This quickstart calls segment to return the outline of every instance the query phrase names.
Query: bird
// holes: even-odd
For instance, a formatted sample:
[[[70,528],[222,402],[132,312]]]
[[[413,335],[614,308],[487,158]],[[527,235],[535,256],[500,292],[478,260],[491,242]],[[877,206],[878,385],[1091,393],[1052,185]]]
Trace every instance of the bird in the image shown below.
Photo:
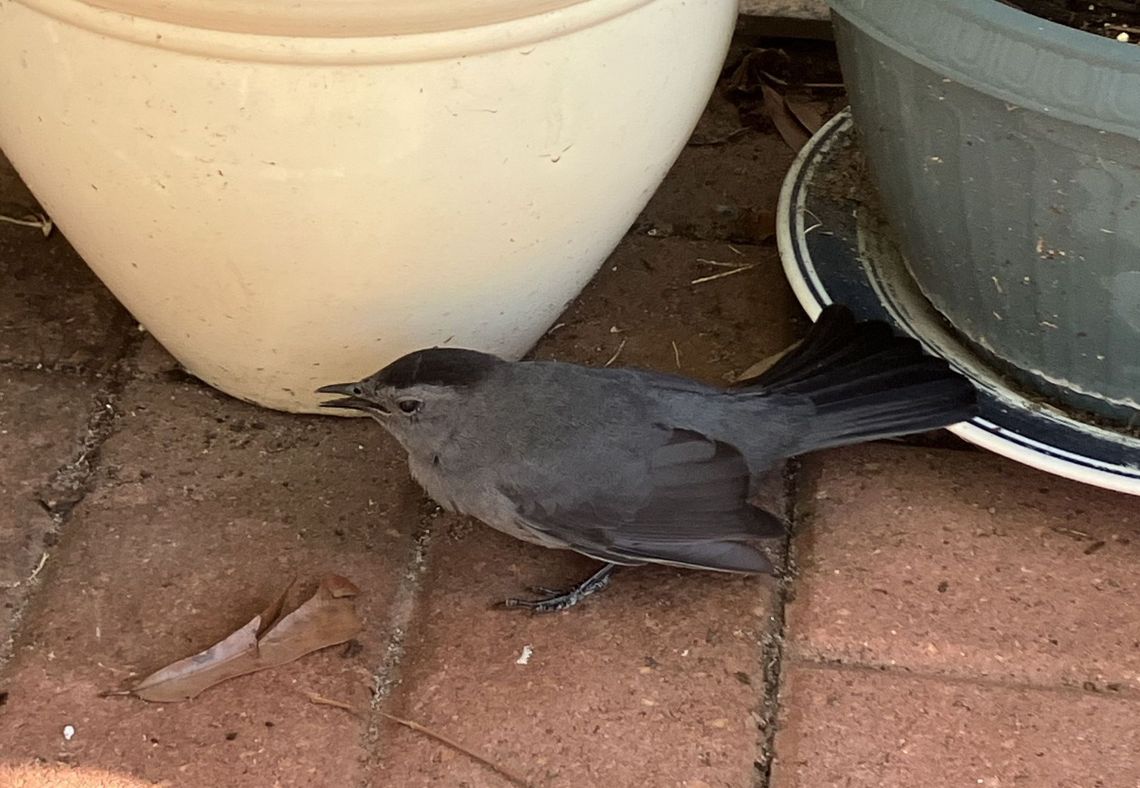
[[[786,533],[785,521],[753,502],[761,474],[786,460],[808,452],[946,427],[973,417],[977,395],[971,382],[941,359],[926,354],[916,340],[896,335],[885,321],[858,321],[845,305],[826,306],[805,336],[762,372],[725,388],[676,375],[635,368],[591,367],[557,361],[510,361],[474,349],[433,347],[408,353],[360,381],[322,386],[317,393],[339,396],[320,405],[363,412],[379,423],[406,450],[410,474],[442,508],[473,517],[524,542],[582,553],[603,566],[571,589],[538,588],[537,599],[509,598],[500,604],[543,612],[563,610],[606,587],[617,568],[650,564],[744,574],[776,574],[761,545]]]

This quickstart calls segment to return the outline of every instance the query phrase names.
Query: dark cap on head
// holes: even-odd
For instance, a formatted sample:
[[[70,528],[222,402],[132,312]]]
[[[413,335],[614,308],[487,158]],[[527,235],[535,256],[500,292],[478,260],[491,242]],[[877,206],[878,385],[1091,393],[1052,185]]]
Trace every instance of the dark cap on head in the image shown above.
[[[399,388],[403,388],[418,384],[448,387],[465,387],[475,385],[497,366],[505,362],[495,356],[473,350],[449,348],[432,348],[413,352],[393,362],[372,377],[378,384]]]

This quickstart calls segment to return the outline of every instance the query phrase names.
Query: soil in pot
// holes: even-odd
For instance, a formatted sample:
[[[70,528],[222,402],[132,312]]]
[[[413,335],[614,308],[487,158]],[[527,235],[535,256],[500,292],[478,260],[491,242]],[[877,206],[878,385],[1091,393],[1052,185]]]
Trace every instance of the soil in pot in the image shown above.
[[[999,0],[1005,4],[1044,19],[1070,27],[1125,42],[1140,43],[1140,4],[1135,0]]]

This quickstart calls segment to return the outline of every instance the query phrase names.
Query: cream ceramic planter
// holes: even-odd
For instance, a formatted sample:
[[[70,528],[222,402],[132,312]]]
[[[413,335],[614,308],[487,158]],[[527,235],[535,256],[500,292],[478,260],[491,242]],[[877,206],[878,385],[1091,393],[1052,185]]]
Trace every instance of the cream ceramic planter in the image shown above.
[[[645,204],[686,141],[714,85],[735,22],[736,0],[307,0],[267,4],[261,0],[0,0],[0,145],[75,248],[136,318],[194,374],[234,396],[283,410],[315,411],[314,388],[326,382],[361,377],[413,348],[447,344],[486,349],[512,358],[525,352],[594,273]]]

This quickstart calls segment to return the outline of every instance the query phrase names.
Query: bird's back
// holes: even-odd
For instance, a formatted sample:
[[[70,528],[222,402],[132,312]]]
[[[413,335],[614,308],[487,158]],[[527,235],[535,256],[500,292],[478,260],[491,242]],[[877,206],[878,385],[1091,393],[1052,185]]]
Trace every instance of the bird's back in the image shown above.
[[[433,458],[411,458],[412,471],[435,499],[517,537],[547,545],[568,547],[600,559],[620,563],[658,562],[732,571],[767,571],[767,561],[752,543],[779,532],[779,524],[747,502],[751,474],[746,460],[734,446],[677,423],[676,412],[696,406],[706,397],[706,408],[732,402],[721,392],[692,381],[626,370],[598,370],[546,362],[511,365],[480,385],[469,397],[459,440],[448,441]]]

